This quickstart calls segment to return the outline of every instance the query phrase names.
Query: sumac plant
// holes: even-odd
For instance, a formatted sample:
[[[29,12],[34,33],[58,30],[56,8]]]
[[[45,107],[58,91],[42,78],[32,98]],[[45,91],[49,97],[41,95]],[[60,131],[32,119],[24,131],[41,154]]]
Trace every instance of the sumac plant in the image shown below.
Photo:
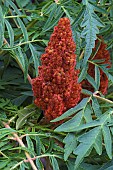
[[[113,103],[113,12],[113,4],[112,0],[56,0],[46,0],[42,1],[34,0],[1,0],[0,3],[0,169],[3,170],[90,170],[108,170],[113,169]]]

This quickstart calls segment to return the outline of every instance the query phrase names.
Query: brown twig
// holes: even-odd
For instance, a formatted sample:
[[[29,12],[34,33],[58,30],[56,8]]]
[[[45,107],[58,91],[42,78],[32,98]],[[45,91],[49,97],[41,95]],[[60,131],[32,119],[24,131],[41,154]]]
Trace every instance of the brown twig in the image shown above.
[[[113,104],[113,101],[110,100],[97,95],[97,94],[94,93],[93,96],[96,97],[96,98],[109,103]]]
[[[58,4],[58,1],[60,0],[55,0],[55,3]]]
[[[30,163],[33,169],[34,170],[38,170],[34,163],[32,158],[30,157],[29,153],[25,151],[25,154],[29,163]],[[18,133],[12,132],[12,134],[16,140],[19,144],[20,146],[25,147],[26,147],[23,142],[19,137],[17,134]],[[9,128],[10,130],[10,127],[7,123],[3,122],[3,123],[5,127],[5,128]]]

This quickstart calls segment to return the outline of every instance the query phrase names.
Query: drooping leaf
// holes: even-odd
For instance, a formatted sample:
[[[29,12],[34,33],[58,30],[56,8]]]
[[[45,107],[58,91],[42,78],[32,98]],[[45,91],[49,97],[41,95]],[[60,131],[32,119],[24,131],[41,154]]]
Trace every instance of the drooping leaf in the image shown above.
[[[52,168],[53,166],[53,170],[59,170],[59,166],[56,158],[54,157],[50,157]]]
[[[0,161],[0,169],[3,170],[4,167],[6,167],[6,165],[11,161],[7,159],[6,160]]]
[[[32,150],[32,152],[34,153],[33,157],[35,155],[33,142],[32,141],[30,137],[28,136],[26,136],[27,147],[31,150]]]
[[[20,18],[17,18],[17,20],[19,24],[24,37],[24,39],[27,43],[28,39],[28,34],[25,26],[23,22]]]
[[[6,4],[10,5],[10,7],[12,7],[17,14],[20,15],[21,15],[21,13],[15,4],[10,0],[6,1]]]
[[[23,126],[26,122],[27,118],[35,113],[36,113],[36,107],[32,106],[34,105],[30,105],[28,106],[23,109],[18,111],[18,115],[19,117],[16,122],[16,129],[18,129]]]
[[[2,47],[4,39],[4,20],[3,16],[2,7],[0,5],[0,49]]]
[[[35,49],[33,45],[32,45],[30,42],[29,47],[31,51],[32,56],[33,58],[34,64],[36,75],[37,76],[38,75],[38,71],[39,61],[37,54],[38,56],[38,54]]]
[[[5,23],[7,28],[9,37],[10,39],[10,47],[13,47],[14,43],[14,32],[12,27],[8,20],[5,19]]]
[[[37,136],[35,136],[36,144],[36,151],[37,155],[40,155],[41,154],[42,144],[40,138]]]
[[[38,170],[42,170],[44,168],[42,162],[41,163],[40,159],[37,158],[36,161],[36,165],[38,169]]]
[[[100,71],[98,67],[98,66],[95,65],[95,81],[97,89],[98,90],[100,86]]]

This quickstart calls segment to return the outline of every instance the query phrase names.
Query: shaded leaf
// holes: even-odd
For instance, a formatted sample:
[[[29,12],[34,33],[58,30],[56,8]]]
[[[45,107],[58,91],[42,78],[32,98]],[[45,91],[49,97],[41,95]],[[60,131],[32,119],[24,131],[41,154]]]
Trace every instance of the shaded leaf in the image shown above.
[[[34,47],[31,43],[29,43],[29,47],[31,51],[32,56],[33,58],[34,64],[36,75],[37,77],[38,73],[38,67],[40,64],[39,65],[39,60],[37,54],[38,56],[37,52]]]
[[[58,163],[55,157],[50,157],[52,168],[53,166],[53,170],[60,170],[59,167]]]
[[[27,41],[28,41],[28,34],[26,28],[24,24],[20,18],[17,18],[17,20],[19,24],[24,37],[24,40]]]
[[[4,20],[3,16],[2,7],[0,5],[0,49],[2,47],[4,39]]]
[[[35,105],[30,105],[28,106],[23,109],[18,111],[18,115],[19,117],[16,122],[16,129],[18,129],[22,127],[26,122],[28,117],[29,117],[35,113],[36,113],[36,107],[33,106]]]
[[[13,29],[11,25],[8,21],[8,20],[5,19],[5,23],[7,28],[10,40],[10,47],[13,47],[14,43],[14,33]]]

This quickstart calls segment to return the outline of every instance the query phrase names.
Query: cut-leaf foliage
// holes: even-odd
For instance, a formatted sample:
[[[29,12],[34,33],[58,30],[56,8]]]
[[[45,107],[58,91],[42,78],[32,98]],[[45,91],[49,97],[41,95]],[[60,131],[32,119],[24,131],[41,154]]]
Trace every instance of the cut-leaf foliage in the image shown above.
[[[78,137],[77,141],[79,141],[80,142],[78,146],[76,147],[75,145],[75,149],[73,152],[77,157],[75,163],[75,168],[76,170],[85,157],[89,156],[89,155],[94,147],[97,153],[97,154],[101,155],[102,153],[102,139],[103,137],[104,141],[106,152],[109,158],[112,159],[112,140],[109,126],[112,126],[111,121],[113,124],[112,120],[113,120],[112,115],[113,111],[111,109],[107,111],[102,115],[100,115],[98,116],[100,117],[95,120],[90,119],[90,122],[86,123],[81,119],[85,119],[85,114],[88,113],[89,112],[89,116],[92,113],[88,111],[90,108],[88,104],[84,109],[80,111],[71,119],[65,123],[64,123],[58,127],[57,127],[55,131],[70,132],[79,132],[84,129],[90,130],[79,137]],[[65,154],[65,161],[74,148],[75,143],[76,145],[76,140],[69,140],[72,138],[71,133],[69,133],[64,140],[65,146],[65,151],[64,156]],[[74,142],[73,145],[74,146],[71,146],[72,142]],[[70,144],[70,151],[69,148],[69,142]],[[67,141],[67,140],[68,138],[68,143],[65,142]],[[68,146],[67,148],[66,146],[67,144]],[[96,111],[95,108],[94,111]],[[92,128],[91,130],[89,129]],[[86,109],[86,113],[85,112]]]
[[[8,20],[5,19],[5,23],[7,28],[9,37],[10,39],[10,47],[13,47],[14,43],[14,32],[12,27]]]
[[[62,9],[61,11],[61,6],[58,6],[58,8],[56,3],[54,3],[51,5],[50,12],[49,16],[45,24],[44,25],[43,30],[42,28],[42,32],[45,32],[49,30],[54,27],[57,23],[59,19],[60,19],[63,14]]]
[[[91,4],[90,4],[88,0],[83,0],[83,5],[85,5],[86,11],[85,9],[84,17],[83,22],[82,20],[81,26],[83,29],[82,33],[81,34],[82,37],[85,38],[86,45],[85,50],[83,62],[83,68],[85,64],[86,65],[87,62],[92,52],[92,48],[93,49],[95,45],[95,40],[97,39],[97,35],[99,32],[99,28],[97,27],[102,27],[104,26],[102,22],[98,16],[94,11],[94,6]]]

